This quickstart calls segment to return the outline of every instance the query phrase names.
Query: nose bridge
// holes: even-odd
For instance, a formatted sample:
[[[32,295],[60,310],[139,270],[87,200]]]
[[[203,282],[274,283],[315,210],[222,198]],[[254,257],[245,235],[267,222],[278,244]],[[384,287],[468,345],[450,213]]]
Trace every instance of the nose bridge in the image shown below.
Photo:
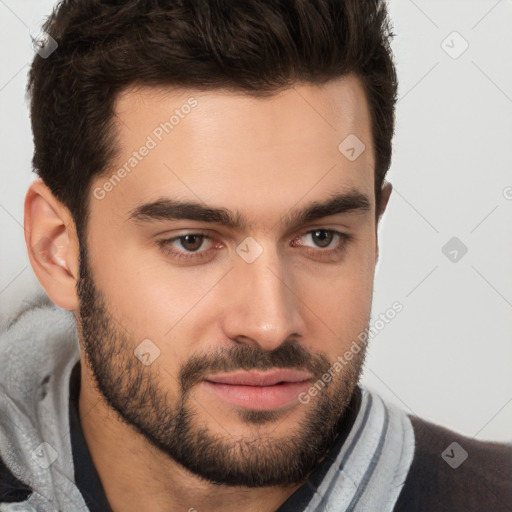
[[[276,348],[292,335],[303,335],[303,325],[298,306],[298,299],[291,289],[290,275],[276,250],[265,249],[253,262],[249,263],[241,258],[235,262],[235,267],[231,273],[231,284],[233,292],[224,319],[224,329],[227,336],[242,343],[257,344],[268,351]]]

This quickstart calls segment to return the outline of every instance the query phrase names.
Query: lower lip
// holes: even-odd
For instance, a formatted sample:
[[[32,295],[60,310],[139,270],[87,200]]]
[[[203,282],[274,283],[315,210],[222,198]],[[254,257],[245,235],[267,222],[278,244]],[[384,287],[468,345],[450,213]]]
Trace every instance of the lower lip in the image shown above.
[[[232,385],[203,381],[202,384],[208,389],[219,396],[226,401],[232,404],[246,409],[257,410],[270,410],[277,409],[297,399],[299,394],[310,386],[310,380],[298,382],[289,382],[271,386],[262,386]]]

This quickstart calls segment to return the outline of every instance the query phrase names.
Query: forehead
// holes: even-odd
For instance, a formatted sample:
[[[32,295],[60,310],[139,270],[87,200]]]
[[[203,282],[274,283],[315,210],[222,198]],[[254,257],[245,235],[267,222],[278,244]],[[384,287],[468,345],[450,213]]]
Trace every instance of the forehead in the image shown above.
[[[297,83],[291,87],[277,92],[268,97],[254,97],[242,92],[223,89],[202,90],[190,88],[154,87],[141,87],[128,88],[120,93],[115,103],[115,114],[122,140],[136,134],[150,133],[175,115],[171,122],[173,135],[189,135],[200,130],[216,141],[226,141],[228,134],[236,140],[245,140],[249,135],[254,143],[277,145],[287,139],[311,136],[313,132],[352,132],[365,139],[369,135],[370,119],[364,88],[359,78],[352,74],[321,84]],[[188,117],[193,120],[186,123],[180,122]],[[182,133],[189,128],[188,133]]]
[[[358,191],[373,197],[374,160],[369,111],[362,85],[356,76],[347,76],[322,85],[298,84],[263,99],[223,89],[209,90],[142,87],[129,89],[120,94],[115,104],[115,120],[118,130],[119,152],[105,175],[95,180],[93,187],[105,189],[106,182],[111,183],[104,198],[96,207],[115,209],[126,221],[135,206],[165,197],[179,197],[239,211],[250,210],[258,219],[275,224],[275,217],[304,200],[311,202],[342,191]],[[354,151],[361,154],[356,158],[352,158]]]

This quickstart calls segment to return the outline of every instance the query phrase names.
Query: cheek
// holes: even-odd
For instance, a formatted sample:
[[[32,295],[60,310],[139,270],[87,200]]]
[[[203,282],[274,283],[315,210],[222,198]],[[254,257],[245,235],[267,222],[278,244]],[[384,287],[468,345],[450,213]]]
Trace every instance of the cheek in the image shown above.
[[[172,319],[171,294],[173,290],[173,286],[168,286],[161,274],[161,269],[148,267],[147,260],[147,251],[134,250],[133,244],[124,241],[124,237],[118,235],[115,230],[97,229],[92,237],[93,243],[88,244],[89,262],[95,283],[108,302],[107,307],[117,324],[124,328],[128,336],[134,340],[147,338],[151,339],[161,337],[163,331],[169,329]]]
[[[99,238],[95,240],[96,246],[94,276],[96,284],[108,299],[109,312],[115,317],[116,322],[122,326],[135,345],[147,338],[153,341],[160,351],[160,362],[173,373],[191,352],[199,350],[198,341],[208,338],[204,330],[212,326],[219,301],[215,294],[215,286],[227,269],[216,267],[177,267],[166,261],[165,256],[158,254],[158,248],[143,248],[133,244],[124,243],[120,238],[112,245]],[[117,258],[105,257],[114,247],[116,247]]]
[[[302,283],[300,287],[300,296],[311,311],[311,321],[318,326],[312,337],[312,343],[321,343],[323,348],[331,357],[335,357],[346,350],[357,336],[367,328],[371,310],[375,264],[374,238],[370,235],[348,251],[342,264],[326,269],[322,272],[317,272],[315,276],[301,276],[297,281]]]

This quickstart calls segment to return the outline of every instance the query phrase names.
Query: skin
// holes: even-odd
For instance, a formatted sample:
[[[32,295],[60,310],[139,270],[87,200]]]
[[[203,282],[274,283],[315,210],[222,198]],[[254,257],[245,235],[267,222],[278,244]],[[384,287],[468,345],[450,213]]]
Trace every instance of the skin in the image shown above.
[[[25,203],[26,241],[33,269],[52,301],[75,315],[80,341],[82,368],[79,410],[85,438],[113,511],[129,512],[138,510],[275,511],[301,484],[300,475],[266,485],[254,453],[261,453],[280,475],[303,448],[318,440],[316,466],[333,440],[327,432],[342,416],[359,377],[365,351],[347,363],[326,388],[305,404],[295,400],[275,411],[248,411],[226,402],[201,385],[199,377],[222,364],[235,368],[278,367],[278,353],[291,358],[288,367],[310,370],[317,379],[351,344],[368,325],[378,251],[377,226],[392,191],[389,182],[383,186],[381,208],[375,215],[374,166],[368,107],[362,86],[352,75],[318,86],[300,83],[269,98],[258,99],[222,90],[209,91],[144,88],[126,90],[115,103],[120,146],[111,170],[93,181],[89,202],[86,281],[80,280],[79,244],[72,216],[39,179],[30,186]],[[215,443],[209,447],[220,469],[225,462],[254,485],[215,484],[175,460],[157,441],[172,440],[179,409],[191,413],[188,434],[203,428]],[[180,198],[240,212],[251,224],[241,231],[203,221],[179,220],[135,222],[128,217],[136,206],[164,197]],[[102,200],[92,194],[142,145],[157,126],[192,96],[199,102]],[[368,211],[345,212],[291,227],[283,216],[314,201],[323,202],[334,192],[357,191],[371,199]],[[199,248],[205,257],[182,260],[165,252],[157,241],[201,231],[212,237]],[[337,148],[350,133],[365,143],[367,150],[351,162]],[[145,367],[132,352],[146,338],[161,350],[158,358]],[[264,251],[250,264],[235,249],[250,235]],[[203,373],[193,373],[186,396],[180,386],[181,370],[195,358],[203,363]],[[347,243],[334,237],[327,250],[310,231],[335,230],[352,236]],[[321,427],[309,423],[321,409],[325,414]],[[175,241],[170,246],[184,254],[190,246]],[[343,252],[332,251],[345,243]]]

